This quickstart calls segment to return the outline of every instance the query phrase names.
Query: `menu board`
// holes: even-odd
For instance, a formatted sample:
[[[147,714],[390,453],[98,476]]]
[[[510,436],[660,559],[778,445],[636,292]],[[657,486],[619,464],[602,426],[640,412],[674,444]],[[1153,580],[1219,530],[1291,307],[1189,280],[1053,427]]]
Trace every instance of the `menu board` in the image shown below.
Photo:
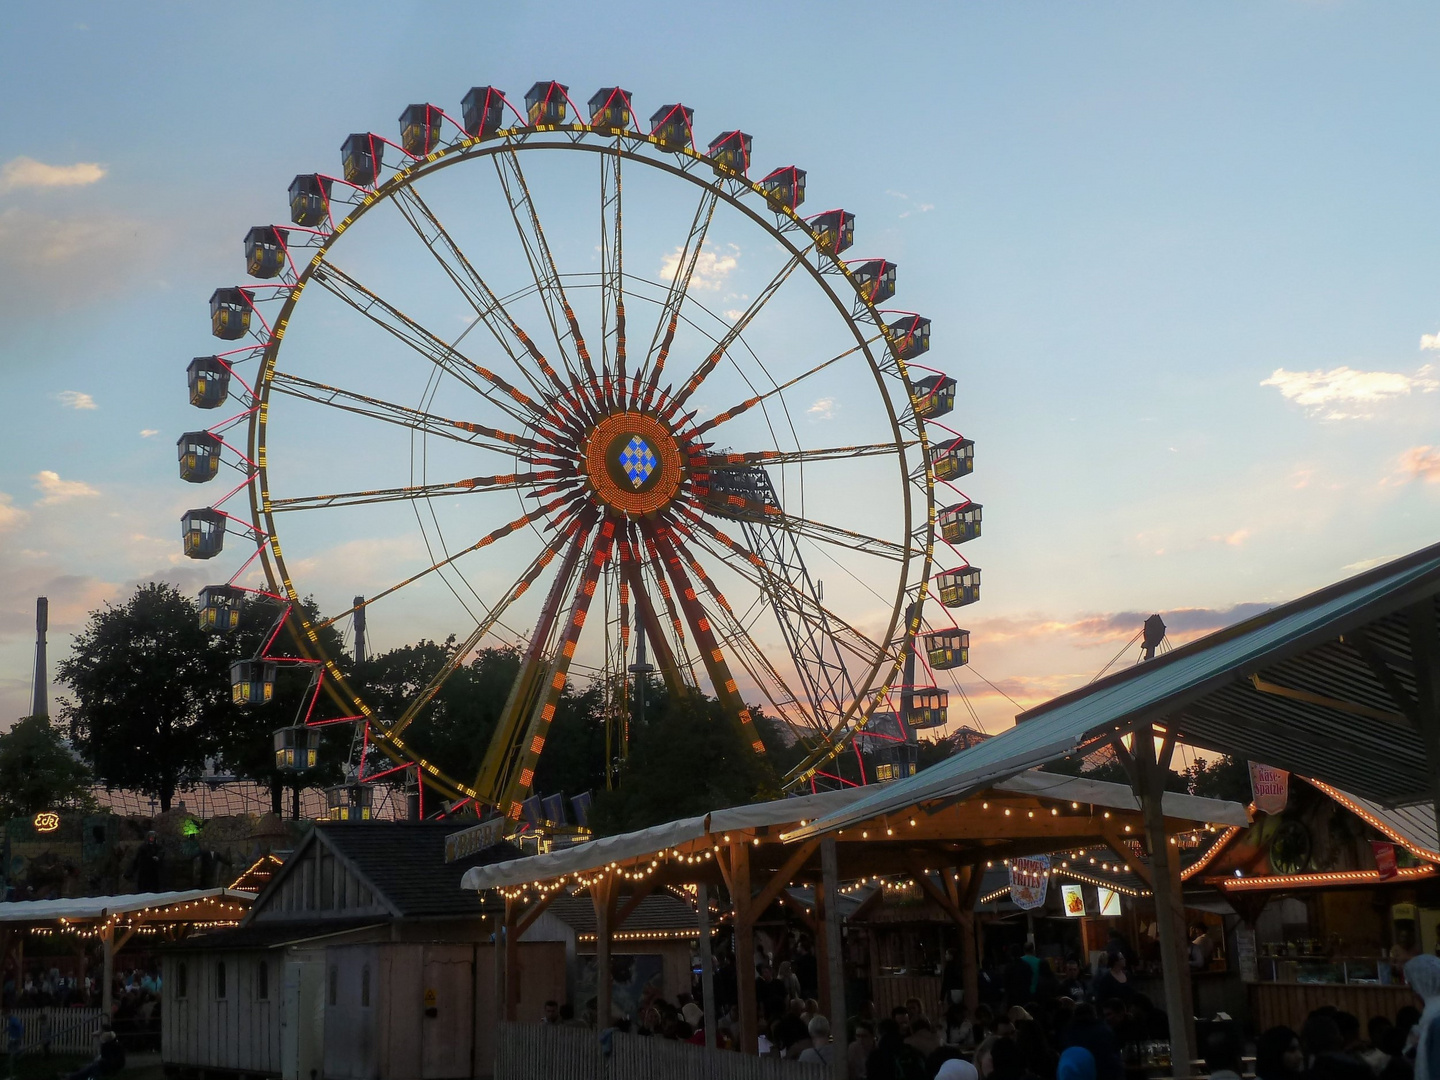
[[[1237,967],[1243,982],[1258,982],[1259,976],[1255,931],[1242,922],[1235,930],[1235,950]]]
[[[1122,915],[1120,895],[1117,891],[1104,887],[1097,887],[1100,917],[1118,917]]]
[[[1081,884],[1064,884],[1062,888],[1062,899],[1064,912],[1067,917],[1082,917],[1086,915],[1085,902]]]

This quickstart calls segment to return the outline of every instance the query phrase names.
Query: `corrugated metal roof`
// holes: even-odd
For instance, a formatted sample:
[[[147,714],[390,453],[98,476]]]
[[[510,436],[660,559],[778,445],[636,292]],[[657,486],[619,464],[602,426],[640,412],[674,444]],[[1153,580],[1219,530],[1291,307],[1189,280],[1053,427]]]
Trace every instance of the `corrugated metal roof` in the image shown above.
[[[1396,713],[1399,708],[1355,641],[1343,637],[1363,630],[1372,649],[1394,659],[1390,677],[1413,696],[1415,679],[1404,669],[1411,656],[1405,608],[1440,594],[1440,545],[1435,545],[1276,608],[1019,715],[1016,727],[904,780],[894,782],[792,834],[794,840],[936,799],[964,797],[1000,780],[1146,722],[1161,722],[1188,744],[1267,763],[1309,776],[1317,776],[1391,806],[1429,797],[1424,748],[1413,727],[1258,690],[1250,681],[1251,676],[1307,694],[1337,698],[1377,712]]]
[[[1387,807],[1311,778],[1305,778],[1315,787],[1359,815],[1363,819],[1393,840],[1403,843],[1425,858],[1440,864],[1440,842],[1437,838],[1437,823],[1434,804],[1430,802],[1417,803],[1394,807]]]

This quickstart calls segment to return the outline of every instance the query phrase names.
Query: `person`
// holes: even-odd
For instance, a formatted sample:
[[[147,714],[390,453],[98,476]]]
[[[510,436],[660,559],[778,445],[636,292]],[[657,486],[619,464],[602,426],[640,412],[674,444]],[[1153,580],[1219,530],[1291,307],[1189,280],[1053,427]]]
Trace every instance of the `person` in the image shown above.
[[[1241,1080],[1242,1048],[1233,1030],[1223,1027],[1212,1030],[1207,1037],[1203,1055],[1212,1080]]]
[[[558,1026],[560,1022],[559,1009],[559,1003],[552,999],[544,1002],[543,1007],[542,1024],[553,1026]]]
[[[1078,1045],[1067,1048],[1060,1056],[1056,1071],[1056,1080],[1097,1080],[1097,1063],[1088,1049]]]
[[[1105,1003],[1112,999],[1117,999],[1124,1003],[1134,994],[1134,988],[1127,973],[1128,962],[1123,952],[1108,953],[1107,970],[1093,983],[1093,993],[1095,1000]]]
[[[998,1038],[991,1050],[992,1069],[991,1074],[992,1080],[1038,1080],[1036,1074],[1028,1068],[1023,1052],[1014,1038]]]
[[[1370,1046],[1359,1055],[1378,1077],[1383,1073],[1390,1060],[1391,1052],[1388,1048],[1391,1042],[1394,1030],[1394,1026],[1389,1019],[1383,1016],[1372,1016],[1367,1025],[1367,1034]]]
[[[910,1035],[911,1025],[911,1016],[907,1007],[903,1005],[898,1005],[892,1008],[891,1019],[896,1025],[902,1039]]]
[[[1200,971],[1208,969],[1214,950],[1214,944],[1209,935],[1208,930],[1203,923],[1196,923],[1190,929],[1189,962],[1192,971]]]
[[[975,1066],[961,1058],[955,1058],[944,1061],[935,1075],[935,1080],[979,1080],[979,1074]]]
[[[1423,1003],[1423,1010],[1415,1027],[1414,1080],[1440,1080],[1440,958],[1430,955],[1417,955],[1405,963],[1404,972],[1407,983],[1415,994]]]
[[[954,948],[946,948],[944,955],[940,993],[940,1005],[942,1014],[952,1006],[960,1003],[963,997],[964,981],[964,967]]]
[[[910,1034],[906,1037],[905,1041],[927,1059],[941,1046],[941,1040],[932,1029],[930,1023],[923,1015],[912,1017]]]
[[[1288,1027],[1282,1025],[1268,1028],[1256,1039],[1256,1058],[1255,1069],[1258,1080],[1296,1080],[1305,1071],[1305,1057],[1297,1034]]]
[[[831,1029],[828,1019],[822,1015],[815,1015],[810,1020],[808,1027],[808,1034],[812,1044],[800,1053],[798,1060],[803,1064],[818,1064],[829,1065],[832,1060],[834,1048],[831,1038]]]
[[[860,1023],[854,1027],[854,1036],[847,1049],[848,1077],[852,1080],[867,1080],[867,1065],[869,1057],[875,1048],[874,1030],[866,1024]]]
[[[156,831],[152,829],[147,833],[146,840],[136,852],[133,868],[137,892],[159,892],[161,869],[163,861],[163,851],[159,845]]]
[[[1088,999],[1088,980],[1082,975],[1078,961],[1073,957],[1068,957],[1065,962],[1063,975],[1059,982],[1058,993],[1062,996],[1070,998],[1074,1003],[1078,1004]]]
[[[868,1058],[866,1070],[868,1080],[927,1080],[929,1075],[924,1058],[905,1042],[898,1023],[892,1018],[881,1022],[876,1046]]]
[[[125,1051],[108,1022],[102,1019],[97,1058],[69,1075],[65,1080],[95,1080],[100,1077],[117,1075],[125,1066]]]
[[[803,1000],[803,996],[798,976],[794,973],[792,965],[788,959],[780,963],[776,971],[776,978],[785,988],[787,999],[799,998]]]
[[[981,1080],[989,1080],[994,1068],[993,1057],[993,1049],[999,1037],[995,1035],[990,1035],[983,1039],[976,1048],[973,1059],[974,1064]]]
[[[943,1043],[953,1046],[970,1046],[973,1042],[973,1025],[967,1017],[965,1007],[961,1004],[955,1003],[948,1006],[944,1014]]]
[[[1022,1005],[1030,999],[1032,985],[1036,978],[1036,971],[1027,963],[1019,945],[1011,944],[1009,951],[1009,958],[1002,972],[1002,978],[1006,1007]]]
[[[1339,1026],[1330,1012],[1319,1009],[1311,1012],[1302,1028],[1301,1042],[1307,1056],[1309,1066],[1307,1073],[1309,1080],[1373,1080],[1370,1068],[1356,1057],[1345,1052],[1343,1039]],[[1440,1080],[1440,1074],[1434,1074],[1425,1080]],[[1417,1067],[1416,1080],[1421,1077]]]
[[[1110,1025],[1100,1019],[1090,1002],[1081,1002],[1060,1038],[1060,1044],[1062,1048],[1081,1047],[1090,1052],[1098,1080],[1119,1080],[1125,1072],[1125,1065],[1120,1058],[1120,1046]]]
[[[1123,956],[1128,966],[1133,966],[1136,958],[1134,952],[1117,927],[1110,926],[1107,941],[1105,948],[1108,957],[1112,958],[1117,955]]]
[[[773,1023],[772,1041],[779,1045],[783,1055],[787,1056],[791,1047],[810,1038],[807,1026],[801,1018],[804,1002],[798,998],[792,998],[788,1001],[785,1013]]]

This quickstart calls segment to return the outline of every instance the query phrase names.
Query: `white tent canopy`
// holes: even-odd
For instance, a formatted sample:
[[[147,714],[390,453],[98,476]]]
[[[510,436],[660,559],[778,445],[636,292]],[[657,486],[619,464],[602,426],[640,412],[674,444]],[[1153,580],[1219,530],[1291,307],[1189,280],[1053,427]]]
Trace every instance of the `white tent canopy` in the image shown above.
[[[757,828],[800,827],[800,823],[839,813],[874,792],[874,788],[858,787],[718,810],[703,816],[691,817],[637,831],[596,839],[570,848],[470,869],[462,879],[462,888],[479,890],[515,886],[599,869],[614,863],[624,863],[704,837]],[[1008,794],[1072,801],[1127,811],[1138,810],[1138,801],[1127,786],[1033,770],[996,783],[990,789]],[[1162,806],[1167,817],[1227,825],[1246,825],[1250,819],[1240,804],[1166,792]]]
[[[248,903],[256,898],[253,892],[216,888],[210,889],[67,898],[47,900],[0,902],[0,923],[41,923],[59,919],[76,920],[102,919],[113,915],[159,909],[209,899],[242,901]]]

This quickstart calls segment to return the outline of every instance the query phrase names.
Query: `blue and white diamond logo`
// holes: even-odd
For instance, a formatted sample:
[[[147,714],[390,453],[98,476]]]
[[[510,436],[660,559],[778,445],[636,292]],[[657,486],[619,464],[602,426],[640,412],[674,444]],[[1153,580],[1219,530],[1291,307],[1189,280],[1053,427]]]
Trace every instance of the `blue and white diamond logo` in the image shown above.
[[[646,441],[639,436],[634,435],[619,456],[620,464],[636,489],[642,487],[659,465],[653,451]]]

